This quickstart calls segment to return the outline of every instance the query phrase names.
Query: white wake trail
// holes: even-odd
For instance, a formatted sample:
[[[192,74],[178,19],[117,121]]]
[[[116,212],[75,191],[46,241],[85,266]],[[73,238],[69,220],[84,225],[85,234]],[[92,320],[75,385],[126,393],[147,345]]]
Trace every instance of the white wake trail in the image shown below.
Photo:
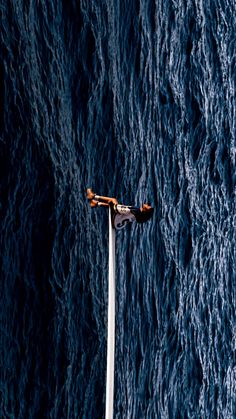
[[[113,411],[114,389],[114,377],[115,355],[115,305],[116,293],[115,270],[115,229],[112,228],[112,217],[111,208],[109,208],[109,260],[108,283],[108,324],[107,347],[107,367],[106,390],[106,412],[105,419],[113,419]]]

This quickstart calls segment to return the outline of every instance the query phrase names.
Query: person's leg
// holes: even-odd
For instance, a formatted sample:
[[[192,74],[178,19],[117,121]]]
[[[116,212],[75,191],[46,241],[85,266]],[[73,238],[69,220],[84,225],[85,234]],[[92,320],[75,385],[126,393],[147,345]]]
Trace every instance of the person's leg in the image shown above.
[[[109,204],[113,203],[114,204],[118,204],[118,202],[116,198],[114,198],[103,196],[96,195],[91,189],[87,189],[87,197],[89,200],[93,199],[97,201]]]
[[[87,199],[90,200],[94,199],[95,194],[92,190],[91,188],[87,188]]]
[[[118,205],[118,202],[116,198],[102,196],[96,195],[95,196],[94,198],[100,202],[103,202],[109,204],[107,205],[111,204],[111,203],[116,205],[117,203]]]
[[[93,208],[98,206],[101,207],[109,207],[109,204],[107,203],[96,201],[98,200],[91,199],[90,202],[90,206]]]

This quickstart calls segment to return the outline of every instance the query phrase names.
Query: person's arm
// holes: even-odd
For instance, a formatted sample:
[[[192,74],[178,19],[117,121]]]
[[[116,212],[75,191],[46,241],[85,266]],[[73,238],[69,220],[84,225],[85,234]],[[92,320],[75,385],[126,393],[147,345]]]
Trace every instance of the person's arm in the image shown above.
[[[132,206],[127,206],[132,212],[132,210],[135,211],[140,211],[140,207]]]

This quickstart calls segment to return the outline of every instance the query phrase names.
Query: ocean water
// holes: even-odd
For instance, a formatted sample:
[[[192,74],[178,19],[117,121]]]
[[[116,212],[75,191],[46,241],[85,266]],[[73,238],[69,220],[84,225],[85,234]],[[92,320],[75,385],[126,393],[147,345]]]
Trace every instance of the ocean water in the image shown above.
[[[132,225],[117,233],[116,248],[117,300],[114,419],[236,418],[236,265],[235,157],[236,109],[235,92],[236,70],[236,6],[233,0],[67,0],[0,0],[1,20],[0,199],[0,265],[1,269],[0,304],[0,416],[4,419],[98,419],[104,417],[105,401],[108,241],[108,212],[101,208],[92,210],[86,201],[85,187],[91,187],[99,194],[116,196],[120,203],[138,205],[149,200],[155,208],[154,219],[143,225]]]

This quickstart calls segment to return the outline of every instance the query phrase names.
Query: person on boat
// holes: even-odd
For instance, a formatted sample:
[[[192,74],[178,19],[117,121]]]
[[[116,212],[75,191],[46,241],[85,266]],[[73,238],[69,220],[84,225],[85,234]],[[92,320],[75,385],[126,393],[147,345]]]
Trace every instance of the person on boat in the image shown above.
[[[142,207],[128,206],[119,204],[116,198],[109,197],[97,195],[89,187],[87,190],[87,199],[89,200],[91,208],[100,207],[111,207],[112,213],[112,222],[113,228],[118,229],[118,230],[123,228],[129,223],[135,221],[138,223],[143,223],[149,220],[153,215],[154,210],[149,203],[143,203]]]

